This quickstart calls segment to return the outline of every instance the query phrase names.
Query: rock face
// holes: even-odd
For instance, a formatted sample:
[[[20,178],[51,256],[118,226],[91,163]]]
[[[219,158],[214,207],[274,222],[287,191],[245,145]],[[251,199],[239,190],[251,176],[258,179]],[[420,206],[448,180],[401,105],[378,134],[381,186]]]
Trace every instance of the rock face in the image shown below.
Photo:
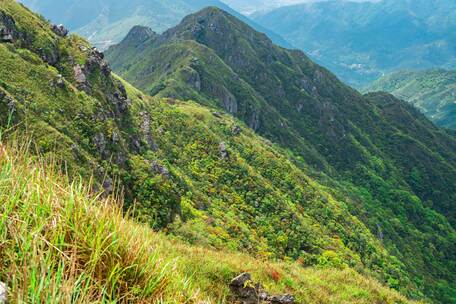
[[[263,288],[260,283],[255,283],[252,279],[250,273],[242,273],[231,281],[230,285],[230,289],[234,297],[235,303],[246,304],[256,304],[261,303],[268,304],[294,304],[295,300],[293,296],[288,294],[284,295],[269,295]]]
[[[52,25],[52,31],[57,35],[61,37],[66,37],[68,35],[69,31],[61,24],[57,25]]]
[[[0,28],[0,41],[3,42],[9,42],[9,43],[13,42],[13,37],[10,31],[9,31],[5,28]]]
[[[225,159],[229,158],[229,153],[227,149],[227,146],[225,142],[221,142],[219,145],[219,150],[221,158],[221,159]]]
[[[169,170],[165,167],[161,165],[156,161],[153,161],[152,166],[153,171],[163,176],[164,177],[169,177]]]
[[[4,304],[8,303],[7,298],[7,287],[5,283],[0,282],[0,304]]]
[[[9,16],[2,13],[0,13],[0,42],[7,42],[12,43],[14,40],[14,32],[16,27],[15,24],[14,19],[13,19]]]

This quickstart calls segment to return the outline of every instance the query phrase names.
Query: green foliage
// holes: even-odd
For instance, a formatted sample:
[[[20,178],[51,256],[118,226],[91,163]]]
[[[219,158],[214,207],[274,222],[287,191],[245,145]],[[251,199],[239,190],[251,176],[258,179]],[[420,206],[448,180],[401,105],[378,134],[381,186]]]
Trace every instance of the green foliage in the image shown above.
[[[455,102],[456,86],[456,72],[444,70],[427,70],[418,72],[408,71],[400,71],[385,75],[364,89],[364,91],[386,91],[412,104],[422,112],[437,125],[442,127],[456,129],[456,106]]]
[[[432,290],[443,274],[450,287],[455,280],[453,264],[455,250],[454,235],[455,210],[452,205],[456,189],[456,141],[450,134],[435,127],[416,110],[390,95],[380,93],[363,96],[340,82],[330,73],[312,62],[302,52],[285,50],[272,44],[267,38],[228,14],[215,8],[209,8],[184,19],[180,25],[145,41],[135,41],[131,33],[122,43],[108,50],[107,56],[116,71],[140,88],[157,96],[183,100],[192,99],[205,106],[216,107],[242,120],[258,133],[284,148],[292,161],[308,175],[312,175],[319,186],[322,201],[331,201],[325,193],[330,191],[339,203],[343,203],[349,212],[362,221],[396,259],[383,274],[391,286],[404,290],[414,297],[420,297],[425,293],[435,298],[440,298]],[[209,128],[217,137],[212,141],[199,143],[195,135],[205,133],[197,128],[201,122],[208,124],[207,114],[195,115],[195,124],[179,127],[180,119],[166,118],[162,120],[174,122],[172,126],[156,125],[157,129],[173,129],[171,140],[166,133],[156,135],[160,152],[166,144],[160,138],[167,138],[166,142],[178,143],[191,138],[191,150],[182,146],[178,151],[168,150],[165,158],[177,157],[185,161],[185,155],[192,155],[192,160],[208,153],[198,146],[215,149],[222,140],[231,148],[233,143],[217,130],[223,130],[226,123]],[[267,224],[261,220],[261,225],[255,223],[255,233],[264,232],[267,242],[266,252],[278,256],[287,255],[316,265],[322,253],[328,248],[311,239],[297,239],[286,233],[289,229],[272,220],[272,227],[279,227],[277,232],[259,229]],[[340,236],[343,244],[359,253],[359,259],[372,270],[385,261],[372,252],[374,246],[361,235],[351,235],[347,227],[341,226],[337,211],[321,207],[310,208],[308,204],[300,204],[304,212]],[[285,202],[296,203],[309,198],[307,193],[294,184],[300,184],[295,175],[287,176],[288,169],[262,162],[251,163],[260,152],[245,155],[246,146],[236,147],[235,155],[240,154],[253,169],[267,178],[273,189],[279,190],[287,195]],[[269,187],[263,186],[261,191],[244,192],[242,188],[235,189],[248,202],[254,201],[252,215],[257,217],[270,212],[268,222],[278,211],[273,208],[283,202],[263,191]],[[221,196],[202,203],[202,210],[231,201],[237,206],[241,202],[216,191]],[[244,167],[224,167],[223,185],[230,186],[230,176],[244,176]],[[207,167],[214,171],[209,158],[194,164],[190,161],[184,166],[201,170]],[[211,171],[207,178],[212,186],[219,176]],[[193,181],[202,176],[202,170],[184,179]],[[302,235],[315,233],[298,227],[291,227]],[[192,229],[185,228],[185,236],[191,239],[199,238],[189,233]],[[300,243],[310,243],[300,254],[298,249]],[[214,196],[214,189],[207,187],[202,190]],[[324,248],[315,256],[314,247]],[[347,241],[357,238],[355,244],[348,245]],[[227,218],[227,207],[223,207],[223,215]],[[411,280],[401,281],[398,277],[406,277]],[[356,258],[347,263],[354,266]],[[245,250],[245,240],[239,240]],[[182,133],[186,134],[185,139],[178,137]],[[450,294],[456,291],[448,286]],[[322,185],[333,188],[323,190]],[[243,210],[233,210],[234,215]],[[439,253],[429,248],[439,248]],[[156,118],[160,111],[154,110]],[[243,218],[239,222],[249,222]]]
[[[236,35],[225,32],[229,48],[224,49],[216,34],[202,33],[197,41],[184,41],[173,37],[172,42],[145,51],[167,60],[157,63],[154,77],[142,77],[158,88],[162,98],[150,98],[109,72],[101,59],[93,60],[94,52],[78,37],[61,38],[52,33],[50,25],[12,1],[1,2],[0,11],[15,18],[18,29],[35,28],[28,38],[0,44],[0,98],[1,126],[7,126],[11,112],[16,131],[31,138],[39,153],[46,158],[56,159],[71,176],[94,177],[94,189],[104,187],[106,195],[117,191],[125,197],[124,208],[137,219],[165,232],[172,238],[226,252],[231,257],[234,251],[246,252],[261,260],[282,259],[299,260],[303,266],[320,266],[319,273],[330,274],[334,267],[348,269],[335,271],[332,276],[345,280],[356,270],[413,297],[433,296],[451,298],[454,293],[454,230],[445,217],[437,212],[446,210],[449,219],[454,209],[448,207],[452,201],[454,185],[454,138],[435,128],[410,108],[388,95],[376,94],[363,97],[337,81],[334,76],[312,63],[300,53],[281,49],[237,20],[213,8],[206,10],[215,20],[205,20],[221,30],[236,29]],[[201,275],[198,282],[206,290],[236,274],[214,261],[209,266],[186,259],[189,278],[202,267],[204,274],[216,273],[208,283]],[[381,300],[352,286],[336,287],[329,294],[338,293],[337,301],[353,301],[355,295],[365,302]],[[35,45],[43,45],[55,41],[52,51],[59,55],[57,62],[46,63]],[[328,302],[330,297],[324,295],[300,293],[303,300]],[[235,115],[246,123],[222,112],[234,108],[228,92],[235,96],[238,106]],[[302,279],[287,276],[287,286],[310,286]],[[82,84],[75,77],[76,64],[82,65],[87,81]],[[200,92],[187,82],[195,79],[195,71],[203,76]],[[183,29],[193,28],[197,15],[185,20]],[[227,290],[218,288],[214,298],[224,300]],[[177,100],[180,93],[199,102]],[[165,72],[169,62],[168,77],[153,82]],[[254,127],[270,140],[261,137],[246,125]],[[217,90],[207,89],[212,77]],[[300,112],[296,99],[307,109]],[[265,79],[255,81],[255,75],[263,75]],[[226,52],[234,49],[234,58]],[[308,93],[302,85],[311,86]],[[140,299],[149,297],[139,292]]]
[[[241,272],[248,271],[272,293],[293,293],[300,303],[318,302],[325,303],[412,303],[403,297],[366,276],[361,275],[350,269],[324,268],[304,268],[297,262],[277,262],[263,261],[243,254],[209,250],[201,247],[189,246],[152,231],[148,227],[139,225],[124,217],[119,207],[122,203],[111,198],[104,199],[91,195],[91,190],[80,181],[71,182],[52,165],[45,165],[28,151],[27,146],[19,146],[12,140],[8,145],[0,144],[0,280],[8,285],[8,297],[11,303],[200,303],[232,303],[228,287],[230,280]]]

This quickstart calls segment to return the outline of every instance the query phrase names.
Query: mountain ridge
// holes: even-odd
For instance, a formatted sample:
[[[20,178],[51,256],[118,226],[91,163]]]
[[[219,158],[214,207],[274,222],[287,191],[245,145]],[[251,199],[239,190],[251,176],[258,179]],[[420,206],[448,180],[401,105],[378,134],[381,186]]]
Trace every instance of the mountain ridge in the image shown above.
[[[445,303],[453,299],[455,233],[447,218],[435,210],[447,208],[450,215],[454,161],[454,140],[433,125],[411,107],[390,95],[382,94],[361,95],[341,83],[330,73],[311,62],[303,53],[274,46],[267,38],[225,12],[210,9],[187,18],[182,26],[169,33],[170,41],[141,28],[136,28],[130,40],[131,51],[117,59],[127,58],[138,50],[144,70],[137,79],[150,81],[162,77],[146,91],[157,97],[147,96],[113,73],[103,54],[79,37],[65,34],[13,1],[1,0],[0,23],[8,39],[0,43],[0,105],[2,138],[12,140],[16,135],[11,129],[28,134],[42,157],[60,160],[65,171],[88,178],[94,173],[94,183],[107,194],[117,189],[115,179],[124,192],[124,207],[133,219],[166,233],[169,238],[226,252],[245,252],[260,260],[293,259],[301,266],[321,268],[328,272],[310,272],[318,278],[334,269],[353,269],[413,298],[429,297]],[[301,279],[281,280],[271,273],[268,283],[279,291],[292,290],[304,301],[340,301],[371,302],[379,299],[376,289],[361,292],[351,280],[333,286],[346,291],[329,296],[300,289]],[[195,283],[218,301],[226,301],[227,288],[210,288],[211,284],[229,283],[233,273],[225,263],[207,278]],[[15,269],[0,268],[0,279],[9,281]],[[74,251],[68,251],[57,234],[57,248],[73,257]],[[187,275],[194,277],[199,264],[190,261]],[[133,61],[114,65],[129,70],[138,63]],[[443,193],[428,191],[446,186],[451,190]],[[105,298],[116,300],[118,288]],[[135,287],[125,283],[122,290],[134,291]],[[40,223],[42,212],[31,214]],[[389,296],[395,301],[406,302],[405,298]],[[260,137],[249,125],[270,139]],[[140,291],[127,296],[146,296]]]
[[[181,24],[152,39],[143,42],[136,48],[124,42],[109,49],[107,57],[116,72],[145,91],[160,97],[195,100],[201,104],[216,107],[241,119],[260,134],[277,144],[289,150],[295,162],[302,167],[323,172],[330,178],[347,181],[345,185],[355,197],[366,191],[377,194],[370,198],[362,195],[356,199],[363,202],[352,210],[362,218],[372,231],[377,231],[379,222],[391,229],[391,224],[384,221],[382,217],[386,215],[396,217],[402,212],[401,219],[422,231],[419,218],[429,218],[426,209],[430,208],[443,213],[454,223],[452,200],[446,189],[455,189],[451,175],[455,174],[454,137],[435,127],[418,112],[391,95],[381,94],[369,94],[364,96],[340,82],[334,75],[314,63],[301,51],[287,50],[273,45],[271,41],[220,9],[209,8],[184,18]],[[418,255],[406,258],[394,246],[403,246],[404,242],[422,242],[417,239],[405,241],[405,234],[389,231],[389,246],[415,272],[426,262],[412,262]],[[406,211],[411,205],[424,207],[416,218]],[[412,124],[405,124],[401,121],[417,121]],[[414,151],[405,157],[404,151]],[[401,211],[393,206],[399,203]],[[451,252],[447,256],[451,261]],[[427,269],[427,274],[433,270]]]
[[[53,0],[22,0],[21,2],[44,15],[55,23],[66,24],[70,30],[82,35],[98,47],[104,50],[111,45],[120,41],[134,25],[140,25],[152,27],[156,32],[160,32],[176,24],[186,15],[208,6],[216,6],[228,11],[260,31],[267,33],[276,43],[288,47],[292,47],[289,43],[272,31],[265,28],[246,17],[238,13],[222,2],[217,0],[175,0],[171,6],[169,2],[163,0],[143,1],[145,0],[126,1],[98,0],[94,1],[82,0],[67,0],[57,3]]]
[[[374,2],[324,1],[279,8],[273,11],[253,16],[256,21],[266,27],[272,28],[287,39],[295,46],[305,51],[316,61],[330,69],[346,82],[357,87],[363,87],[383,74],[400,69],[424,69],[437,67],[451,69],[455,67],[456,61],[454,54],[454,30],[456,26],[454,13],[455,3],[447,0],[415,1],[401,0],[395,1],[383,0]]]
[[[364,89],[364,91],[371,91],[380,90],[387,91],[398,97],[407,101],[415,106],[439,126],[454,129],[456,128],[456,90],[455,86],[456,78],[455,72],[442,69],[432,69],[434,70],[416,71],[400,71],[385,75]]]

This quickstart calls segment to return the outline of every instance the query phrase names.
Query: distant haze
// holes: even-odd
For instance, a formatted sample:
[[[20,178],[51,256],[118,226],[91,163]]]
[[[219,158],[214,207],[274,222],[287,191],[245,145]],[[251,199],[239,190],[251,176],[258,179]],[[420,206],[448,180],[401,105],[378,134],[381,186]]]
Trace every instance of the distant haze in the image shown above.
[[[340,1],[363,2],[368,2],[366,1],[374,2],[381,1],[379,0],[222,0],[222,1],[240,12],[248,15],[257,12],[267,11],[271,9],[276,8],[283,6],[293,5],[296,4],[313,2],[326,1]]]

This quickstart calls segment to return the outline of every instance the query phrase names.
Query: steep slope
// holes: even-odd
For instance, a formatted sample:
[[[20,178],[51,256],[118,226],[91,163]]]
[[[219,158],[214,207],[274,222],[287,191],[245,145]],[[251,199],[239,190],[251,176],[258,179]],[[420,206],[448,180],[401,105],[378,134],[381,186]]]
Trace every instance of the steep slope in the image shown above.
[[[186,15],[208,6],[216,6],[228,11],[260,31],[266,33],[277,43],[283,46],[291,45],[272,31],[262,27],[251,20],[238,13],[222,2],[217,0],[176,0],[172,1],[162,0],[85,0],[20,0],[27,6],[39,12],[56,23],[62,23],[67,25],[69,29],[85,37],[93,44],[102,49],[119,42],[127,33],[129,29],[135,25],[141,25],[150,27],[159,32],[177,24]]]
[[[241,119],[258,133],[287,148],[297,164],[310,172],[315,169],[324,172],[319,176],[320,181],[334,188],[335,193],[344,193],[349,197],[348,206],[383,242],[392,253],[407,265],[409,273],[413,273],[415,283],[425,288],[428,295],[441,299],[454,297],[454,290],[450,287],[454,281],[454,271],[446,269],[454,267],[454,245],[450,241],[455,235],[448,223],[449,233],[441,231],[433,222],[455,221],[456,142],[454,137],[435,127],[418,112],[389,95],[363,96],[340,82],[335,76],[312,62],[301,51],[289,51],[276,46],[268,39],[232,16],[216,8],[209,8],[185,18],[180,25],[163,33],[134,43],[130,37],[106,53],[115,70],[128,80],[152,95],[182,99],[193,99],[204,105],[215,106]],[[435,251],[428,246],[430,242],[440,249]],[[446,273],[441,285],[441,273]]]
[[[334,274],[351,275],[353,269],[364,276],[376,279],[409,295],[421,295],[405,265],[392,256],[362,222],[351,214],[347,202],[352,199],[341,191],[335,192],[319,183],[287,157],[287,152],[259,136],[240,122],[229,116],[191,102],[183,102],[173,99],[152,99],[112,74],[101,53],[76,36],[64,37],[60,31],[12,0],[2,0],[0,7],[2,38],[0,45],[0,106],[2,138],[13,140],[15,136],[27,136],[44,159],[61,163],[64,170],[78,179],[79,174],[88,179],[94,173],[95,188],[103,185],[106,194],[119,192],[125,196],[124,209],[131,211],[134,218],[185,242],[226,251],[228,261],[234,252],[245,252],[260,260],[291,258],[308,267],[348,269]],[[40,278],[45,287],[18,293],[18,298],[36,295],[40,298],[52,296],[114,299],[121,293],[127,299],[173,296],[192,297],[186,292],[168,295],[176,287],[172,285],[154,294],[157,282],[170,283],[151,269],[131,268],[129,264],[116,267],[119,258],[124,262],[125,250],[131,243],[117,247],[128,238],[115,239],[108,247],[91,247],[104,243],[105,231],[111,238],[114,222],[86,222],[97,217],[71,218],[86,208],[73,209],[71,204],[80,202],[79,198],[59,194],[43,193],[28,182],[25,194],[2,196],[2,219],[16,218],[13,212],[33,216],[18,222],[18,229],[2,226],[2,249],[8,248],[7,259],[2,256],[1,276],[18,288],[36,282],[33,277],[18,275],[16,269],[25,269],[56,272]],[[292,281],[286,280],[275,288],[284,290],[287,284],[299,297],[313,301],[359,301],[354,298],[377,299],[386,295],[361,294],[352,284],[373,281],[366,279],[350,280],[323,295],[300,289],[303,275],[297,274]],[[33,240],[49,246],[51,255],[40,256],[40,251],[33,253],[33,260],[13,253],[18,247],[11,243],[11,233],[34,227],[35,223],[43,230],[33,230],[43,236],[42,241],[30,234]],[[193,279],[173,281],[185,290],[193,280],[202,279],[203,296],[225,300],[226,288],[217,295],[211,285],[226,281],[234,272],[223,270],[224,277],[210,282],[194,274],[204,259],[183,273]],[[74,250],[81,250],[81,257],[76,260],[78,271],[88,267],[89,273],[71,271],[67,288],[60,289],[58,282],[69,266],[54,256],[74,257]],[[453,231],[443,217],[431,219],[442,229],[438,237],[450,241]],[[4,194],[23,189],[9,177],[25,170],[11,171],[11,166],[1,166],[7,170],[5,180],[18,187],[0,192]],[[67,211],[59,203],[53,210],[54,196],[71,199]],[[140,261],[134,265],[145,265],[152,256],[140,249]],[[25,208],[34,212],[23,212],[9,208],[13,203]],[[74,228],[81,223],[82,234],[73,230],[67,235],[67,228]],[[44,204],[25,204],[31,196]],[[154,34],[139,31],[139,40]],[[31,260],[49,263],[38,267]],[[62,217],[50,221],[48,216],[55,217],[61,212]],[[42,186],[53,187],[54,182],[45,182]],[[322,270],[316,277],[331,272]],[[43,220],[53,226],[42,226]],[[27,281],[24,285],[14,279]]]
[[[90,190],[81,183],[70,183],[65,176],[58,174],[55,167],[44,165],[28,152],[26,148],[11,143],[0,146],[0,245],[2,249],[0,256],[0,280],[8,286],[10,303],[109,303],[232,303],[228,286],[231,279],[244,271],[252,273],[254,279],[263,283],[268,291],[278,293],[293,293],[298,303],[356,303],[360,304],[383,303],[411,303],[407,299],[350,269],[330,268],[303,268],[301,264],[294,262],[274,262],[262,261],[243,254],[215,251],[200,247],[193,247],[154,232],[123,217],[118,207],[123,203],[112,199],[100,200],[90,194]]]
[[[439,70],[430,70],[414,72],[415,71],[400,71],[389,74],[382,77],[363,90],[367,92],[372,91],[385,91],[407,101],[415,106],[437,125],[448,128],[456,129],[456,71]]]
[[[331,0],[279,8],[265,14],[259,14],[253,19],[264,26],[273,29],[294,45],[311,55],[313,59],[327,67],[348,83],[362,87],[385,73],[400,69],[423,69],[435,67],[450,68],[456,67],[456,59],[454,50],[456,43],[455,28],[456,30],[456,2],[449,0],[387,0],[358,3],[350,1]]]

